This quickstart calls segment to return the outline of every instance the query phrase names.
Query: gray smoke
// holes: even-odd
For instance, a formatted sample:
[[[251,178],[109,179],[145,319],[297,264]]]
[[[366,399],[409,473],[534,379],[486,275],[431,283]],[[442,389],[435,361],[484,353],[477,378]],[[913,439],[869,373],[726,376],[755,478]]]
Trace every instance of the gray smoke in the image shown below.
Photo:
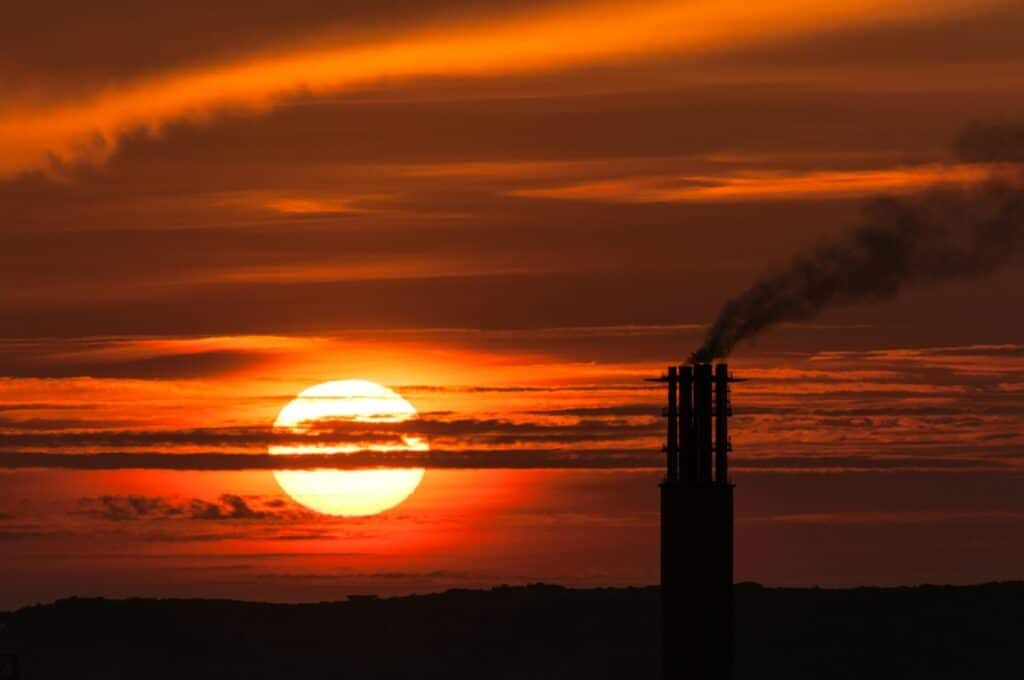
[[[861,223],[833,241],[825,242],[793,258],[785,268],[764,277],[724,305],[701,346],[691,356],[691,361],[707,361],[728,355],[739,342],[750,339],[778,323],[812,320],[827,308],[891,299],[905,289],[946,281],[975,279],[987,276],[1011,262],[1024,243],[1024,188],[1019,171],[1006,170],[977,185],[956,188],[936,187],[915,198],[881,197],[866,204]],[[960,158],[969,162],[1019,162],[1024,160],[1024,126],[973,126],[967,129],[955,145]]]

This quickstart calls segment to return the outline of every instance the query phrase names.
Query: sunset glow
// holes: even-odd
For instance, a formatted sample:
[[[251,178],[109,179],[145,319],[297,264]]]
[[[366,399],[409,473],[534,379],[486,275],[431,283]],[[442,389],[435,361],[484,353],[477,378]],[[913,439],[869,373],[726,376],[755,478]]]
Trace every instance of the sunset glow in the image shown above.
[[[735,376],[728,471],[735,483],[735,578],[769,585],[837,587],[1020,579],[1024,552],[1024,231],[1024,2],[1005,0],[268,0],[257,2],[10,1],[0,24],[0,582],[0,627],[6,610],[71,596],[216,598],[304,602],[537,583],[596,588],[658,584],[660,488],[666,469],[665,384],[649,381],[705,346],[712,327]]]

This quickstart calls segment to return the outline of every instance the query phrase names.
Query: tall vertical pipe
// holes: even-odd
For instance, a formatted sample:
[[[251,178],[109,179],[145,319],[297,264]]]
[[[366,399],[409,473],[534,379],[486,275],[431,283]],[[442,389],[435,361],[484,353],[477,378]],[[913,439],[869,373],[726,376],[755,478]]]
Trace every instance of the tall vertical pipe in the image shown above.
[[[679,444],[680,474],[683,481],[687,484],[693,484],[698,478],[693,426],[693,368],[688,365],[679,366]]]
[[[727,363],[719,363],[715,368],[715,481],[719,484],[728,484],[728,458],[729,447],[728,423],[729,411],[729,380]]]
[[[678,390],[678,382],[677,367],[672,366],[668,368],[667,380],[668,406],[665,414],[667,419],[667,434],[665,450],[667,459],[666,470],[666,481],[672,483],[678,481],[679,477],[678,418],[677,396]]]
[[[663,412],[672,421],[675,414],[677,424],[668,426],[666,450],[676,449],[677,457],[669,456],[669,475],[661,486],[661,647],[663,680],[697,679],[704,680],[731,680],[733,675],[734,631],[733,608],[733,536],[734,520],[733,488],[728,479],[728,431],[730,378],[726,364],[703,363],[672,368],[658,380],[669,383],[668,407]],[[673,469],[680,479],[671,477]]]
[[[712,477],[712,365],[703,363],[694,365],[694,425],[696,445],[696,452],[698,459],[698,474],[697,483],[711,483]]]

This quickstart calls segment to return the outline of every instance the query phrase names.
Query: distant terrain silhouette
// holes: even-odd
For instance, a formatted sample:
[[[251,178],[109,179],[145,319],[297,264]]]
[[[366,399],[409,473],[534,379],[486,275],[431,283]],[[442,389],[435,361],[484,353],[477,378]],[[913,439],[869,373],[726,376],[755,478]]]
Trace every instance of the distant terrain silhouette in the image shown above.
[[[543,584],[382,599],[364,598],[332,603],[285,605],[218,600],[98,599],[71,598],[0,615],[0,652],[16,652],[24,680],[59,678],[588,678],[658,678],[658,589],[650,588],[576,590]],[[964,587],[864,588],[842,590],[766,588],[750,583],[737,585],[737,679],[936,678],[1023,678],[1024,670],[1024,583],[1003,583]]]

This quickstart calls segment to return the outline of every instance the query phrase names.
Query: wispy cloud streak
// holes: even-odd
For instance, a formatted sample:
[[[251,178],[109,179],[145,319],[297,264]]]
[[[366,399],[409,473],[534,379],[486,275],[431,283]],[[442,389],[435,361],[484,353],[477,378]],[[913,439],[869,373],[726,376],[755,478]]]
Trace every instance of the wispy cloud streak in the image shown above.
[[[108,90],[54,106],[36,107],[7,102],[0,117],[0,176],[36,169],[59,168],[66,163],[106,159],[123,133],[139,129],[155,132],[171,120],[202,119],[227,111],[259,112],[273,108],[286,96],[298,93],[330,93],[384,79],[448,76],[490,77],[555,69],[668,53],[694,54],[849,26],[908,21],[928,17],[954,16],[990,4],[993,0],[951,0],[941,3],[924,3],[907,0],[846,0],[838,3],[815,0],[767,0],[753,4],[742,0],[696,0],[686,3],[663,1],[580,3],[538,12],[495,17],[488,21],[420,30],[374,42],[337,46],[321,40],[316,48],[307,46],[214,66],[176,72]]]
[[[437,470],[660,470],[664,464],[660,451],[646,449],[450,450],[387,452],[366,451],[344,454],[308,454],[286,455],[223,453],[170,454],[164,453],[107,453],[85,454],[34,453],[0,453],[0,469],[58,469],[88,471],[112,470],[222,471],[275,470],[346,470],[426,468]],[[918,470],[941,471],[991,470],[1024,471],[1024,451],[1011,447],[998,458],[987,456],[888,455],[869,453],[861,455],[801,455],[734,458],[734,469],[741,471],[779,472],[858,472],[886,470]]]
[[[647,450],[638,451],[604,450],[527,450],[519,451],[465,450],[451,451],[433,450],[428,452],[410,451],[385,452],[367,451],[343,454],[300,454],[292,455],[201,453],[191,454],[135,453],[62,454],[54,453],[0,453],[0,469],[151,470],[204,471],[278,470],[338,469],[343,470],[376,469],[395,469],[421,467],[437,469],[640,469],[657,467],[662,459],[658,453]]]
[[[692,203],[758,201],[784,201],[812,198],[850,198],[882,192],[899,192],[919,190],[940,182],[974,182],[987,178],[993,167],[982,164],[929,165],[842,171],[819,171],[800,174],[768,171],[716,176],[704,175],[680,175],[625,177],[564,185],[513,190],[510,194],[523,197],[615,203]]]

